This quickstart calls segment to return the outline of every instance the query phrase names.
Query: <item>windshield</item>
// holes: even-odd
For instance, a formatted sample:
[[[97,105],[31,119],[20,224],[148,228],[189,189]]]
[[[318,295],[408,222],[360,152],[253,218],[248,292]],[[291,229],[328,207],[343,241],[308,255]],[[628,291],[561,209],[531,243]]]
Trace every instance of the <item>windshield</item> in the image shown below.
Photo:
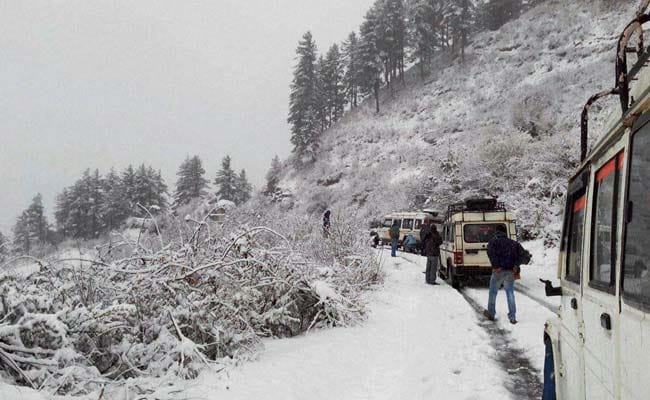
[[[463,230],[464,236],[464,241],[467,243],[486,243],[490,241],[495,235],[497,226],[502,226],[505,230],[506,226],[505,224],[469,224],[464,226]]]

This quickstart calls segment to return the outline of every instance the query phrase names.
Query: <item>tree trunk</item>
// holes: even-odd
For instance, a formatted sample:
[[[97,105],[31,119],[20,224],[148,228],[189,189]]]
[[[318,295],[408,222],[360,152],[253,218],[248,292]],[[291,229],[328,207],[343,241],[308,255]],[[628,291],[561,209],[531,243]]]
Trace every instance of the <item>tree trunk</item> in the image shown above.
[[[380,111],[379,97],[380,87],[380,81],[381,80],[377,79],[375,81],[374,93],[375,92],[376,112],[379,113]]]

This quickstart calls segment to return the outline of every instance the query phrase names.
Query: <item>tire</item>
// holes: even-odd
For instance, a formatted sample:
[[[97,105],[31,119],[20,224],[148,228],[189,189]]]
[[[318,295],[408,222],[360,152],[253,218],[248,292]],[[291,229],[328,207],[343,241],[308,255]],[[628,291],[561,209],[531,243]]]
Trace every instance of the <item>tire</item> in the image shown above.
[[[455,289],[459,289],[460,287],[460,282],[458,277],[454,275],[453,269],[453,265],[452,267],[448,262],[447,267],[447,281],[450,286]]]

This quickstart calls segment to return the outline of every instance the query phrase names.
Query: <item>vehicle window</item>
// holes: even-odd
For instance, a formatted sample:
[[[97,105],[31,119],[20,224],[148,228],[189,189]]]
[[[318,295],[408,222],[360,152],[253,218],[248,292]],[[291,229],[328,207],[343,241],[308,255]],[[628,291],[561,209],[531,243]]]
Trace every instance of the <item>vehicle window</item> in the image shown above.
[[[643,129],[634,135],[632,148],[628,200],[628,221],[626,225],[626,235],[624,256],[623,291],[626,297],[631,296],[647,304],[650,303],[650,259],[647,252],[650,247],[650,192],[647,187],[650,180],[650,125],[646,125]]]
[[[586,199],[584,192],[572,202],[568,233],[567,263],[566,272],[566,278],[577,283],[580,282],[582,263],[583,258],[582,253],[582,247],[584,236],[584,226]]]
[[[393,225],[398,225],[396,226],[401,227],[402,221],[401,219],[397,219],[393,220]]]
[[[465,243],[486,243],[490,241],[495,235],[497,226],[501,226],[505,228],[507,226],[504,224],[469,224],[464,226],[463,230],[464,238]]]
[[[609,288],[614,286],[615,279],[616,251],[616,232],[619,195],[618,183],[620,173],[619,162],[622,158],[622,153],[609,161],[596,172],[592,229],[592,244],[590,281],[596,287],[604,287]]]
[[[384,219],[382,226],[388,228],[392,226],[393,222],[393,220],[391,219]]]
[[[402,223],[402,229],[406,229],[411,230],[413,229],[413,225],[414,221],[413,219],[404,219]]]
[[[422,227],[423,220],[417,219],[416,219],[414,223],[414,229],[416,230],[420,230]]]

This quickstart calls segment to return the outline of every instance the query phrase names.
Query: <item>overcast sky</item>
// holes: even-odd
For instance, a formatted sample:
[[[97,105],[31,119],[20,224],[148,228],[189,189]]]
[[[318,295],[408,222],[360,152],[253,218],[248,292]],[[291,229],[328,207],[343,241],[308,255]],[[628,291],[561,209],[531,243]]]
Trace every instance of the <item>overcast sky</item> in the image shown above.
[[[15,218],[37,192],[42,192],[50,215],[57,194],[79,177],[85,168],[99,168],[103,173],[113,166],[121,170],[128,164],[146,163],[161,169],[168,185],[173,189],[177,167],[187,155],[199,154],[211,180],[223,156],[231,154],[236,169],[246,168],[254,184],[259,186],[273,156],[285,157],[290,153],[289,132],[286,122],[289,87],[297,42],[305,31],[311,29],[321,50],[342,39],[359,25],[372,0],[208,0],[178,1],[0,0],[0,229],[7,234]]]

